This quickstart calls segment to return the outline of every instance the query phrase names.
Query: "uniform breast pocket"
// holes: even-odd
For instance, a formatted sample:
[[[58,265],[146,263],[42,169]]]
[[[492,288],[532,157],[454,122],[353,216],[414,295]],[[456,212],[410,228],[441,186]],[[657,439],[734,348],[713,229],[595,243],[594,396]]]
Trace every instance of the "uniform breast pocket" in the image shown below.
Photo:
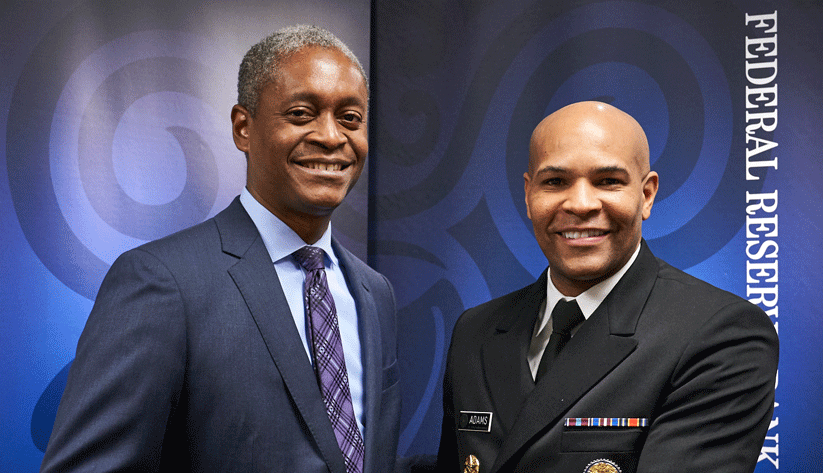
[[[638,428],[618,428],[616,429],[574,429],[566,430],[562,433],[561,446],[563,452],[635,452],[640,450],[645,439],[645,430]]]

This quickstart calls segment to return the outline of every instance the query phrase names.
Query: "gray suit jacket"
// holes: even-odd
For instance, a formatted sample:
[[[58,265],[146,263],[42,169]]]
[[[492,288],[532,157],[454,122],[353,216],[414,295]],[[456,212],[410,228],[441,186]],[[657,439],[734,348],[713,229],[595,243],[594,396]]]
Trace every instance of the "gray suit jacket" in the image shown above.
[[[324,407],[313,369],[302,345],[272,263],[256,228],[237,198],[228,208],[204,223],[125,253],[113,264],[102,285],[80,340],[43,463],[41,471],[335,472],[345,473],[345,466]],[[400,402],[396,341],[395,301],[389,282],[332,240],[356,303],[360,323],[364,376],[365,472],[380,473],[393,470],[397,446]]]
[[[444,417],[438,463],[441,471],[459,472],[468,454],[479,458],[481,472],[535,472],[582,473],[599,461],[613,462],[623,473],[684,471],[689,472],[752,472],[772,415],[779,340],[769,319],[759,308],[742,299],[696,279],[655,258],[644,241],[636,261],[597,310],[580,327],[543,378],[534,384],[526,361],[531,332],[546,291],[546,272],[532,285],[464,312],[454,328],[444,382]],[[648,427],[565,427],[565,418],[648,418]],[[491,432],[461,430],[461,411],[492,412]],[[590,471],[614,471],[605,467]]]

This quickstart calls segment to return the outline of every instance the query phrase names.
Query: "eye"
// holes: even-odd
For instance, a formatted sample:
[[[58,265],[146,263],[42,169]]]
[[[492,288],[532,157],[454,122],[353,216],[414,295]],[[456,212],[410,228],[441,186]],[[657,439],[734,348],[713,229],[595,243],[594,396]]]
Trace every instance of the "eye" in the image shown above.
[[[362,122],[362,118],[360,114],[356,112],[344,112],[340,117],[340,121],[346,126],[352,128],[360,127],[359,126]]]
[[[288,118],[298,122],[304,122],[309,121],[312,117],[310,110],[302,107],[290,109],[285,114]]]
[[[612,177],[606,177],[608,178],[603,178],[600,182],[601,186],[611,187],[618,186],[623,184],[623,181],[621,179]]]

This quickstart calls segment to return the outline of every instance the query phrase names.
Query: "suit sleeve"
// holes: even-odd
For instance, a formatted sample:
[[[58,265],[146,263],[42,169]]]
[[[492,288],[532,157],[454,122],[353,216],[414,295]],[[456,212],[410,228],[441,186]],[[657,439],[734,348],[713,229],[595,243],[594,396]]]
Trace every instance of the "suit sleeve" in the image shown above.
[[[682,355],[669,383],[669,389],[661,394],[662,398],[639,459],[637,472],[687,471],[738,472],[753,471],[772,416],[778,355],[778,341],[776,333],[767,316],[757,307],[745,301],[738,301],[721,309],[699,330]]]
[[[181,389],[185,363],[185,329],[182,300],[173,275],[155,258],[142,250],[133,250],[120,257],[111,268],[104,280],[94,306],[78,343],[76,358],[73,362],[41,468],[42,472],[98,471],[157,471],[168,419],[172,414]]]

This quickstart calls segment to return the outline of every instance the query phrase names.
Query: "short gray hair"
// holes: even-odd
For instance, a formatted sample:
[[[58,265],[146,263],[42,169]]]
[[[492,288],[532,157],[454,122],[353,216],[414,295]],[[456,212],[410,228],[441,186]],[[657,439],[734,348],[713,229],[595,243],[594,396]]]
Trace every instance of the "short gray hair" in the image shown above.
[[[305,47],[314,46],[338,50],[346,56],[356,65],[364,80],[368,93],[369,87],[368,79],[362,66],[357,58],[346,45],[330,32],[322,28],[311,25],[296,25],[283,28],[271,34],[250,48],[244,57],[240,65],[238,81],[238,104],[247,109],[253,117],[256,113],[260,91],[275,78],[283,61],[293,53]]]

